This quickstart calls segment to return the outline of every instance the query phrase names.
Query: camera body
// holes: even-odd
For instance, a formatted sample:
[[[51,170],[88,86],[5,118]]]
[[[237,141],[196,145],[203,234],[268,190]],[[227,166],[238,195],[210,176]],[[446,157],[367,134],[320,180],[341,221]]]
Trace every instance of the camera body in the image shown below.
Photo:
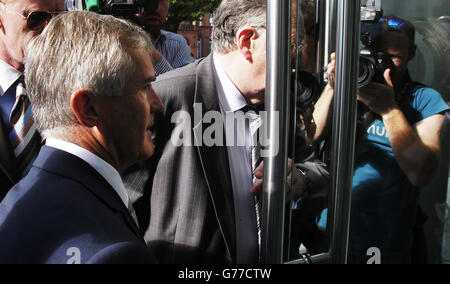
[[[385,84],[384,74],[385,70],[389,68],[394,71],[394,65],[390,57],[376,48],[376,41],[382,33],[383,29],[382,23],[380,21],[382,14],[381,6],[378,10],[374,7],[361,6],[361,29],[360,38],[362,46],[360,50],[359,65],[359,70],[357,82],[358,89],[367,85],[372,82],[376,82]],[[379,115],[376,114],[370,110],[367,106],[360,102],[358,102],[358,109],[356,135],[356,145],[355,152],[357,156],[368,150],[362,142],[367,134],[367,129],[373,124],[376,119],[380,119]]]
[[[358,82],[357,87],[360,88],[365,86],[371,82],[385,83],[383,75],[385,70],[393,67],[393,63],[389,56],[382,52],[377,51],[372,48],[363,48],[360,52],[359,63]]]
[[[119,17],[127,17],[131,15],[138,14],[142,14],[145,12],[153,12],[158,8],[159,0],[103,0],[104,4],[104,13],[107,14]]]
[[[382,10],[378,11],[373,7],[361,6],[361,29],[360,38],[362,46],[360,50],[358,79],[357,82],[357,87],[360,88],[365,86],[371,82],[375,82],[384,83],[384,79],[383,75],[385,70],[389,68],[393,69],[393,65],[392,61],[388,55],[376,49],[375,44],[376,39],[382,34],[382,23],[379,21],[382,16]]]
[[[112,15],[118,17],[125,18],[129,18],[136,14],[141,14],[154,11],[158,8],[159,0],[66,0],[66,11],[84,10],[93,11],[102,14]]]

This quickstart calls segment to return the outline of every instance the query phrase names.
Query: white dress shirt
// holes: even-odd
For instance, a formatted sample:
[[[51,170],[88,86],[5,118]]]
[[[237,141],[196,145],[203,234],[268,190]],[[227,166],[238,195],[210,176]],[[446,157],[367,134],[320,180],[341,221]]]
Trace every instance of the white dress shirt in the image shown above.
[[[23,75],[22,72],[19,71],[2,60],[0,58],[0,96],[3,96],[6,91],[19,79],[19,77]]]
[[[127,208],[130,209],[128,205],[129,203],[129,198],[124,186],[122,179],[120,175],[116,169],[102,159],[96,155],[85,149],[75,144],[68,142],[52,138],[48,138],[46,141],[46,145],[50,147],[55,148],[67,152],[76,156],[81,159],[87,163],[99,173],[111,186],[116,192]]]

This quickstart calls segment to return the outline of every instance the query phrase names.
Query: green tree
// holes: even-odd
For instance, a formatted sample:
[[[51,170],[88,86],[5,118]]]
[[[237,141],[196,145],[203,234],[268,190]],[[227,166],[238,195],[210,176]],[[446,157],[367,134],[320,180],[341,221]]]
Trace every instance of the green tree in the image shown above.
[[[218,6],[222,0],[171,0],[171,4],[168,17],[165,28],[171,31],[175,32],[178,30],[179,24],[183,21],[195,21],[200,20],[202,16],[206,13],[210,13],[214,11]]]

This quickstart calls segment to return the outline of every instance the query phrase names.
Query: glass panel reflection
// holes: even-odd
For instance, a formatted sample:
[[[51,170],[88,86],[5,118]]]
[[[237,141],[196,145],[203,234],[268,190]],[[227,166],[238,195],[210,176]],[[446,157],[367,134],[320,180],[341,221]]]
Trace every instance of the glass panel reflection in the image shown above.
[[[379,3],[382,10],[378,10],[377,19],[367,19],[361,25],[361,46],[372,48],[369,53],[361,53],[361,57],[369,58],[360,67],[366,67],[367,74],[373,72],[368,82],[369,86],[360,93],[358,107],[358,124],[357,128],[350,231],[349,263],[445,263],[450,261],[449,214],[448,190],[449,182],[449,139],[448,120],[445,116],[450,98],[450,60],[448,56],[450,47],[450,3],[444,0],[424,1],[369,1],[361,0],[361,4]],[[331,139],[331,130],[324,128],[322,122],[327,125],[334,119],[328,111],[326,117],[315,117],[322,103],[316,103],[324,86],[312,87],[310,78],[326,78],[333,73],[328,69],[328,74],[314,74],[316,67],[317,25],[315,19],[309,23],[307,10],[303,14],[305,35],[297,46],[303,50],[297,52],[296,71],[292,78],[295,97],[296,112],[292,118],[296,123],[291,145],[294,169],[310,173],[310,160],[317,167],[323,166],[322,174],[329,171],[330,159],[334,158],[327,144]],[[311,255],[327,252],[330,236],[327,230],[327,208],[334,205],[326,199],[329,195],[328,176],[318,180],[324,183],[316,188],[308,183],[300,199],[291,206],[285,254],[287,260],[301,258],[306,251]],[[386,103],[383,96],[390,93],[393,99],[390,103],[397,109],[402,125],[397,121],[394,128],[386,116]],[[321,1],[301,1],[303,8]],[[326,107],[330,109],[333,102],[332,95]],[[312,107],[306,107],[309,99],[314,102]],[[393,70],[388,76],[384,73],[387,68]],[[312,94],[309,98],[304,90],[310,90]],[[308,38],[308,30],[316,31]],[[375,34],[373,40],[364,36]],[[380,16],[384,16],[384,22],[379,23]],[[376,83],[375,90],[369,90]],[[402,139],[396,137],[400,132]],[[304,134],[309,133],[310,140]]]

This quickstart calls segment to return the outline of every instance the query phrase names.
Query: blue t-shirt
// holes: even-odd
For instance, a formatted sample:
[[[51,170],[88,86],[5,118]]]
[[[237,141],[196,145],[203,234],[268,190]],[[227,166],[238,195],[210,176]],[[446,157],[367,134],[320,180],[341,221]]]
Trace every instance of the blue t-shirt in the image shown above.
[[[353,179],[350,236],[350,246],[357,250],[361,250],[365,253],[371,247],[383,248],[389,250],[409,250],[412,244],[412,231],[415,223],[420,189],[412,185],[397,163],[384,125],[381,120],[377,120],[367,129],[367,138],[363,142],[365,151],[355,159],[355,169]],[[411,126],[433,115],[441,113],[450,108],[438,92],[430,88],[421,86],[415,89],[412,96],[404,97],[399,106]]]

